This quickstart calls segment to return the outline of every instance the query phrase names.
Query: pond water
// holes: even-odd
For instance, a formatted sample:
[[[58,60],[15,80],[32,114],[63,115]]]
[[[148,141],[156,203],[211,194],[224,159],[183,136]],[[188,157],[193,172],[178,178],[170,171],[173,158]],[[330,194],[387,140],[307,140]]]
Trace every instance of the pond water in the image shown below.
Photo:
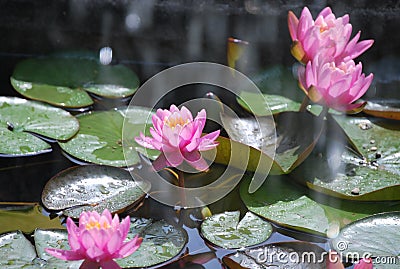
[[[99,1],[44,1],[20,0],[16,1],[3,1],[0,5],[0,61],[1,65],[0,82],[2,96],[19,96],[10,85],[10,78],[17,63],[25,59],[44,56],[57,52],[88,51],[96,53],[103,47],[111,47],[113,51],[113,64],[123,64],[135,72],[142,83],[166,68],[193,61],[205,61],[226,64],[227,39],[232,36],[249,42],[243,57],[238,63],[237,69],[252,78],[278,67],[290,72],[295,61],[290,53],[290,38],[287,28],[287,14],[290,9],[298,16],[306,4],[315,16],[324,6],[330,6],[338,16],[348,13],[354,29],[362,29],[361,39],[375,39],[373,47],[359,58],[367,72],[375,72],[375,81],[365,98],[393,100],[400,98],[400,65],[400,3],[396,1],[302,1],[260,1],[256,0],[232,1],[194,1],[189,4],[184,0],[150,1]],[[52,143],[52,152],[40,155],[16,158],[0,156],[0,208],[11,210],[10,205],[20,206],[25,203],[40,203],[42,191],[47,181],[62,170],[76,165],[76,161],[62,151],[57,143]],[[156,266],[153,268],[225,268],[221,261],[224,256],[235,251],[225,250],[207,243],[199,232],[202,217],[200,209],[178,211],[146,197],[142,205],[137,211],[129,210],[129,215],[142,217],[163,218],[184,228],[188,236],[188,242],[184,249],[191,255],[211,252],[216,254],[201,266],[183,258],[174,258],[173,262]],[[206,85],[192,85],[178,89],[161,100],[156,107],[168,107],[173,103],[179,104],[190,99],[204,97],[206,93],[212,92],[239,113],[247,114],[239,109],[234,96],[217,87]],[[274,224],[274,232],[266,243],[302,240],[315,243],[325,249],[330,248],[326,238],[284,228]],[[239,209],[243,215],[247,210],[240,198],[238,187],[225,198],[209,206],[212,214]],[[275,79],[272,91],[301,102],[303,95],[300,90],[288,88],[287,77],[279,76]],[[110,100],[95,98],[94,110],[104,110],[127,105],[130,100]],[[208,132],[217,126],[208,126]],[[43,208],[43,215],[50,214]]]

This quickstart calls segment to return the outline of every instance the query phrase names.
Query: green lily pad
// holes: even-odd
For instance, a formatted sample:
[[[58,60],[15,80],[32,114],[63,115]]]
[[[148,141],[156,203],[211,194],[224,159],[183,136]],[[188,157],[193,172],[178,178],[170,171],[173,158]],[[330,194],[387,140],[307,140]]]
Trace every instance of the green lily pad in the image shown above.
[[[11,78],[12,85],[18,92],[26,97],[50,103],[57,106],[77,108],[92,105],[93,101],[85,90],[100,96],[110,98],[119,98],[131,96],[135,92],[139,85],[139,81],[137,76],[133,71],[123,65],[107,66],[102,65],[94,59],[75,57],[48,57],[46,58],[30,59],[22,61],[18,63]]]
[[[324,251],[321,247],[310,243],[298,241],[299,242],[282,242],[264,245],[264,246],[248,249],[224,256],[223,261],[229,268],[252,269],[277,268],[293,268],[316,269],[326,269],[326,256],[323,255]]]
[[[134,181],[129,172],[123,169],[109,166],[88,165],[86,166],[79,166],[67,169],[61,172],[48,181],[45,186],[42,193],[42,202],[45,207],[52,210],[62,210],[65,215],[75,218],[79,218],[79,215],[84,211],[96,211],[100,213],[106,208],[113,212],[119,211],[131,205],[144,196],[144,192],[150,189],[149,183]]]
[[[348,118],[335,116],[336,120],[350,139],[353,144],[354,150],[350,149],[346,146],[346,141],[347,137],[343,136],[335,139],[331,136],[335,131],[328,131],[326,135],[329,144],[328,151],[314,152],[305,163],[305,167],[294,174],[297,178],[306,179],[306,184],[314,190],[345,199],[370,201],[391,200],[400,200],[400,142],[398,138],[400,134],[400,127],[391,121],[369,119],[360,117]],[[336,124],[330,120],[330,125]]]
[[[65,140],[70,138],[76,134],[79,128],[79,122],[69,113],[59,108],[57,108],[37,102],[14,97],[0,97],[0,155],[15,156],[23,156],[43,153],[51,151],[51,146],[47,143],[30,133],[34,133],[52,139]]]
[[[395,211],[400,210],[400,202],[393,202],[369,203],[354,201],[341,200],[315,193],[302,186],[296,185],[285,178],[281,176],[277,177],[270,176],[258,190],[252,194],[247,193],[250,180],[250,176],[245,175],[245,179],[240,188],[240,194],[243,201],[250,211],[282,226],[291,228],[297,230],[331,237],[336,235],[340,228],[352,222],[367,216],[385,211]]]
[[[268,117],[264,118],[260,116],[259,123],[253,118],[235,118],[221,114],[222,123],[230,138],[262,151],[266,155],[274,159],[272,171],[280,171],[278,174],[288,174],[305,160],[311,152],[323,130],[324,121],[316,117],[309,113],[304,113],[284,112],[276,116],[275,123]],[[274,131],[276,125],[276,138]],[[304,129],[303,126],[309,126]]]
[[[351,258],[356,256],[361,257],[367,254],[376,259],[373,263],[375,268],[381,268],[390,269],[399,268],[400,262],[400,249],[399,245],[400,235],[400,212],[393,212],[374,215],[360,220],[345,227],[341,230],[338,236],[331,241],[332,248],[345,257]]]
[[[264,94],[260,94],[242,91],[238,97],[237,96],[237,101],[243,108],[257,116],[267,116],[270,114],[266,108],[268,106],[273,115],[285,111],[291,111],[295,112],[299,111],[301,104],[283,96],[277,95]]]
[[[37,228],[62,228],[61,222],[60,218],[55,218],[51,219],[47,216],[43,214],[43,208],[37,204],[27,204],[21,205],[15,204],[11,204],[6,207],[2,207],[0,210],[0,234],[17,230],[27,233],[31,233]]]
[[[39,257],[42,261],[42,268],[47,268],[49,269],[54,268],[58,268],[79,269],[79,268],[83,261],[82,260],[74,261],[67,261],[59,259],[53,256],[48,254],[45,250],[45,248],[53,248],[69,250],[70,248],[68,241],[68,235],[67,230],[63,229],[54,229],[50,230],[36,229],[34,235],[35,247]]]
[[[59,142],[60,147],[67,153],[80,160],[91,163],[122,167],[131,166],[137,164],[140,160],[136,149],[153,154],[150,158],[156,158],[160,152],[154,150],[152,151],[146,150],[134,141],[134,137],[139,136],[140,131],[150,128],[148,115],[152,112],[150,109],[141,107],[129,107],[129,109],[122,108],[109,111],[99,111],[78,115],[77,118],[79,120],[80,128],[76,136],[68,141]],[[122,141],[122,133],[123,128],[129,135],[125,135],[124,139],[129,139],[129,141]],[[130,146],[123,147],[123,142]]]
[[[262,219],[250,212],[247,212],[243,219],[239,221],[240,213],[238,210],[233,212],[227,212],[214,215],[204,220],[201,226],[201,232],[204,237],[212,243],[223,248],[232,249],[246,247],[258,244],[263,242],[269,238],[273,230],[271,224]]]
[[[18,91],[21,95],[30,99],[41,101],[54,105],[62,107],[73,108],[87,107],[93,104],[93,100],[86,91],[78,88],[74,89],[68,87],[43,84],[18,80],[12,77],[11,78],[11,84],[17,92]]]
[[[117,262],[122,268],[135,267],[147,267],[159,264],[167,261],[178,255],[186,244],[187,240],[187,235],[183,229],[167,223],[165,220],[155,221],[151,219],[137,218],[131,218],[131,227],[128,236],[129,240],[137,234],[144,239],[138,250],[126,258],[117,260]]]
[[[33,261],[36,257],[36,253],[34,248],[27,238],[19,231],[4,234],[0,236],[0,267],[6,269],[34,268],[40,268],[34,266]]]

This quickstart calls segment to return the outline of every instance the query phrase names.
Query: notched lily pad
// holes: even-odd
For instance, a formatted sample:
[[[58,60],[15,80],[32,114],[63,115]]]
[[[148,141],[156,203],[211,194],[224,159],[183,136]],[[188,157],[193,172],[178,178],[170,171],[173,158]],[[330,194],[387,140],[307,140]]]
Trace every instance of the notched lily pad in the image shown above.
[[[269,238],[273,230],[271,224],[248,211],[245,216],[239,221],[240,213],[238,210],[233,212],[227,212],[214,215],[204,220],[201,226],[201,233],[207,240],[214,244],[223,248],[232,249],[246,247],[258,244],[263,242]]]
[[[88,106],[93,104],[93,100],[89,96],[86,91],[90,92],[103,97],[112,98],[119,98],[131,96],[135,92],[139,85],[139,81],[137,76],[133,71],[123,65],[107,66],[102,65],[94,59],[75,57],[45,57],[47,58],[29,59],[25,60],[18,63],[11,78],[11,83],[18,92],[26,97],[46,102],[57,106],[75,108]]]
[[[223,261],[229,268],[252,269],[279,268],[293,268],[316,269],[326,269],[326,255],[323,255],[324,249],[314,244],[298,241],[300,242],[282,242],[270,244],[259,247],[247,249],[243,251],[239,251],[236,253],[230,254],[223,257]]]
[[[52,107],[35,101],[30,101],[15,97],[0,97],[0,156],[22,156],[39,154],[51,151],[51,146],[33,134],[37,134],[48,138],[60,140],[67,140],[76,134],[79,128],[79,121],[69,113],[59,108]]]
[[[310,155],[299,171],[295,171],[294,175],[300,179],[306,179],[306,184],[314,190],[345,199],[370,201],[391,200],[400,200],[400,142],[398,138],[400,134],[400,127],[392,121],[379,119],[369,119],[361,117],[341,117],[335,116],[336,120],[343,129],[339,129],[344,135],[338,135],[337,128],[332,128],[324,135],[327,139],[325,148]],[[330,127],[338,124],[328,117]],[[353,145],[349,147],[346,143],[349,138]]]
[[[151,117],[147,117],[151,111],[149,108],[137,107],[130,107],[107,111],[100,111],[82,114],[76,117],[78,118],[80,125],[79,133],[68,141],[62,142],[58,142],[61,148],[70,155],[80,160],[91,163],[121,167],[131,166],[137,164],[140,160],[136,150],[138,148],[143,148],[134,141],[134,137],[138,136],[141,131],[148,130]],[[124,138],[130,141],[123,141],[123,127],[127,134]],[[151,152],[153,153],[158,155],[158,152]],[[128,145],[123,147],[123,144]]]
[[[134,181],[128,171],[116,167],[92,165],[86,166],[79,166],[67,169],[58,174],[48,181],[45,186],[42,193],[42,202],[46,208],[53,210],[62,210],[65,215],[75,218],[78,218],[81,212],[86,211],[96,211],[100,213],[106,208],[112,212],[116,212],[125,208],[131,205],[144,196],[144,190],[148,191],[150,187],[149,184],[142,181]]]
[[[306,159],[311,152],[323,130],[324,124],[323,120],[308,113],[285,112],[278,115],[275,120],[275,124],[270,117],[259,117],[260,124],[254,118],[239,119],[222,114],[221,117],[224,127],[230,138],[262,151],[266,155],[274,159],[272,172],[279,170],[278,174],[285,174],[289,173]],[[276,137],[275,134],[275,127],[276,125]],[[303,126],[309,126],[306,128]]]
[[[7,269],[33,268],[38,268],[33,265],[33,261],[36,257],[36,253],[34,248],[27,238],[19,231],[2,234],[0,237],[0,267]]]
[[[343,255],[344,257],[349,256],[350,259],[356,256],[362,257],[366,254],[370,254],[372,258],[377,258],[381,262],[377,263],[374,263],[374,268],[399,268],[400,263],[400,259],[399,255],[400,251],[399,243],[400,239],[400,212],[394,212],[390,213],[384,213],[375,215],[362,219],[347,226],[342,229],[337,237],[331,240],[331,244],[332,248]]]
[[[400,210],[400,202],[394,202],[368,203],[355,201],[341,200],[310,191],[306,188],[295,184],[282,176],[270,176],[258,190],[254,194],[249,194],[248,189],[250,181],[250,177],[245,174],[245,179],[242,183],[240,189],[240,194],[242,199],[246,206],[250,211],[282,226],[305,232],[332,237],[336,236],[340,228],[352,222],[370,215],[386,211],[395,211]]]
[[[130,232],[128,235],[128,239],[132,239],[137,234],[144,239],[138,250],[131,255],[123,259],[117,260],[117,262],[122,268],[137,267],[147,267],[159,264],[167,261],[175,257],[181,252],[187,241],[187,237],[186,233],[183,229],[170,224],[163,220],[156,221],[151,219],[137,218],[131,218],[131,225]]]

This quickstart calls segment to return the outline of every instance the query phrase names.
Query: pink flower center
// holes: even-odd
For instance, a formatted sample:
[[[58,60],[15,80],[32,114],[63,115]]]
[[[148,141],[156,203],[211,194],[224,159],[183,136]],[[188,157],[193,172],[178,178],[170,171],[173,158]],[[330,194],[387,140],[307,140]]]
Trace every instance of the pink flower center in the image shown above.
[[[85,224],[85,226],[86,230],[90,230],[95,228],[97,229],[101,229],[101,228],[105,229],[109,229],[111,227],[107,222],[103,222],[103,224],[100,224],[98,221],[92,220]]]
[[[183,119],[179,113],[174,113],[165,119],[164,123],[170,127],[170,128],[174,129],[177,125],[184,126],[184,125],[189,123],[191,121],[188,119]]]

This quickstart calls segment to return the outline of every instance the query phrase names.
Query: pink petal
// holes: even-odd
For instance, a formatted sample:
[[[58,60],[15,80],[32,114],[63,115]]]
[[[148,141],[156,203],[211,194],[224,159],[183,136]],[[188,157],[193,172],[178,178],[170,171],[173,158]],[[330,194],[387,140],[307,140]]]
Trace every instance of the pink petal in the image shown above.
[[[49,254],[57,258],[64,260],[72,261],[75,260],[81,260],[85,258],[79,253],[74,251],[68,250],[57,249],[51,248],[45,248],[45,251]]]
[[[157,171],[159,171],[168,166],[170,166],[164,154],[165,153],[161,153],[156,160],[152,162],[153,168]]]
[[[297,40],[297,33],[298,23],[299,23],[298,19],[292,11],[289,11],[288,16],[288,26],[290,35],[293,41]]]
[[[124,218],[121,222],[119,226],[119,227],[121,234],[121,238],[125,239],[129,231],[130,225],[130,217],[128,216]]]
[[[103,250],[100,249],[95,246],[92,247],[86,250],[86,257],[90,259],[91,260],[100,260],[100,258],[106,254]]]
[[[325,17],[324,18],[329,16],[329,15],[333,14],[331,9],[330,7],[326,7],[319,13],[318,17],[319,16]]]
[[[184,159],[181,152],[179,151],[174,151],[172,152],[164,152],[165,157],[167,161],[172,167],[176,167],[180,165],[183,161]]]
[[[144,134],[142,133],[140,133],[140,137],[135,137],[135,141],[140,145],[146,148],[152,149],[156,149],[157,148],[153,146],[153,139],[149,137],[144,136]]]
[[[297,36],[298,40],[302,41],[306,35],[307,30],[313,25],[313,21],[312,16],[308,8],[306,7],[304,7],[300,16],[299,21],[297,32]]]
[[[209,168],[209,164],[203,159],[201,155],[198,151],[193,151],[195,152],[186,153],[184,157],[185,159],[191,166],[200,171],[204,171],[208,169]]]
[[[109,254],[113,254],[118,251],[118,250],[121,246],[122,242],[120,235],[117,233],[113,233],[109,239],[109,240],[110,241],[106,242],[107,246],[107,250]]]
[[[337,253],[329,251],[331,252],[328,253],[327,260],[326,268],[329,269],[344,269],[344,265],[342,264],[340,256]]]
[[[181,117],[185,120],[189,120],[191,123],[193,120],[192,113],[184,106],[182,106],[180,113]]]
[[[120,257],[123,258],[124,258],[130,255],[137,250],[140,246],[143,240],[143,239],[138,237],[138,235],[136,235],[131,241],[127,242],[120,248],[119,253]]]
[[[106,261],[100,261],[100,264],[101,268],[106,269],[121,269],[121,267],[113,260],[110,260]]]
[[[102,211],[102,216],[100,217],[104,217],[106,221],[108,224],[112,222],[112,216],[109,210],[108,209],[104,209],[103,213]],[[114,215],[117,217],[118,219],[118,215]],[[101,220],[100,223],[102,223]]]
[[[81,236],[80,234],[81,244],[85,250],[86,250],[95,246],[95,242],[92,237],[92,236],[89,231],[85,230],[83,230]]]
[[[214,141],[217,139],[220,133],[220,130],[217,130],[204,136],[200,138],[199,143],[198,150],[200,151],[204,151],[212,149],[218,146],[219,143]]]
[[[100,265],[101,264],[93,261],[88,260],[84,260],[84,261],[81,265],[79,269],[99,269]]]

